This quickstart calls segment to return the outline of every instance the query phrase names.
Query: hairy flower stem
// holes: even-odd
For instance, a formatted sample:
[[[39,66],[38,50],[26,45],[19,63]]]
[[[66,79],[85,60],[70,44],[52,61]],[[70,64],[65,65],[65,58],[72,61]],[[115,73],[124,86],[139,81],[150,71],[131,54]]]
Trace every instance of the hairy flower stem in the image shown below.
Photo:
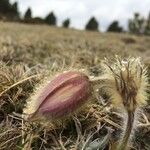
[[[127,113],[128,116],[127,121],[126,128],[124,133],[123,138],[120,145],[119,146],[117,150],[127,150],[127,148],[129,140],[133,127],[134,121],[134,117],[135,111],[128,110]]]

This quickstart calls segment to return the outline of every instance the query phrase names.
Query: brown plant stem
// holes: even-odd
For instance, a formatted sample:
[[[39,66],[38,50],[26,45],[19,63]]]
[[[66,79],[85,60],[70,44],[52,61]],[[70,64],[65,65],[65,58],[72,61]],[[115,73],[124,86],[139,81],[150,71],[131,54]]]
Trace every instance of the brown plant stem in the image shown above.
[[[126,128],[122,139],[121,143],[117,149],[118,150],[127,150],[129,140],[133,127],[134,119],[134,115],[135,111],[128,110],[127,113],[128,116],[127,121]]]

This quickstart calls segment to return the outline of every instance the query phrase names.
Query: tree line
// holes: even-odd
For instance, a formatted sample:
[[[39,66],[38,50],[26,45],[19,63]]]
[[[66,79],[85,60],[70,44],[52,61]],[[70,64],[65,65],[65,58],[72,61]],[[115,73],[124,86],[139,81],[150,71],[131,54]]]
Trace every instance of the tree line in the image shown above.
[[[21,17],[18,7],[18,3],[16,2],[12,4],[8,1],[10,0],[1,0],[0,3],[0,20],[5,21],[11,21],[27,23],[38,24],[46,24],[56,26],[57,24],[57,19],[54,13],[52,12],[51,12],[44,18],[38,17],[34,17],[32,16],[32,12],[31,8],[28,8],[23,16],[24,17]],[[70,24],[70,19],[68,18],[63,21],[62,26],[68,28]]]
[[[46,24],[50,25],[57,26],[57,19],[54,13],[55,12],[50,12],[45,18],[35,17],[32,16],[32,12],[31,8],[28,8],[23,16],[24,17],[20,17],[20,13],[18,9],[18,3],[16,2],[12,4],[8,1],[10,0],[1,0],[0,5],[0,20],[7,21],[14,21],[26,23],[39,24]],[[150,12],[149,14],[147,17],[147,18],[142,17],[139,13],[135,13],[133,17],[134,18],[129,19],[128,22],[128,32],[135,34],[141,34],[150,35]],[[87,30],[98,31],[100,30],[99,23],[95,17],[91,17],[85,26],[86,31]],[[109,32],[126,32],[122,26],[121,26],[117,20],[115,20],[109,25],[106,31]],[[62,23],[62,27],[69,28],[71,22],[69,18],[66,18]]]

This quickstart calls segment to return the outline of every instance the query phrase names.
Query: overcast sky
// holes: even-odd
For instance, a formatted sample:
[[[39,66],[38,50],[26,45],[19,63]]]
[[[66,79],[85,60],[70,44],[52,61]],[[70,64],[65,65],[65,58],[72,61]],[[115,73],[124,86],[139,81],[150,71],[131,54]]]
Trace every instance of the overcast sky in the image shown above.
[[[33,16],[36,17],[36,16],[45,17],[50,11],[54,11],[54,12],[57,17],[58,21],[58,25],[61,25],[62,22],[65,18],[69,17],[71,20],[71,27],[74,27],[79,29],[83,29],[85,25],[91,16],[95,16],[98,21],[99,21],[101,30],[104,31],[110,23],[114,20],[119,20],[121,25],[122,25],[127,28],[127,20],[132,17],[134,12],[140,12],[143,16],[147,16],[150,10],[150,0],[9,0],[12,2],[18,1],[19,7],[21,14],[25,14],[24,13],[28,7],[32,7]]]

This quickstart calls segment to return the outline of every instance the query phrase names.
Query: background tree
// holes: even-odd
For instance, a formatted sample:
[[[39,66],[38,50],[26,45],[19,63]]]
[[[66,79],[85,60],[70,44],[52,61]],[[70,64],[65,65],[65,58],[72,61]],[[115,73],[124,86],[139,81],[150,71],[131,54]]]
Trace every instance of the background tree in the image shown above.
[[[150,35],[150,11],[148,17],[146,21],[145,33],[146,35]]]
[[[0,3],[0,12],[1,14],[5,14],[5,15],[9,13],[10,13],[11,9],[11,3],[10,5],[9,0],[1,0]]]
[[[5,20],[9,20],[7,19],[12,17],[10,17],[11,11],[11,5],[9,1],[10,0],[1,0],[0,3],[0,19]]]
[[[25,13],[24,18],[25,20],[29,20],[32,19],[32,12],[31,8],[28,8]]]
[[[52,12],[48,14],[45,19],[45,23],[51,25],[56,25],[56,21],[57,21],[55,16],[53,12]]]
[[[98,22],[95,17],[92,17],[88,22],[85,28],[87,30],[99,31],[98,30],[99,25]]]
[[[13,4],[10,3],[9,0],[1,0],[0,3],[0,18],[4,20],[8,20],[12,21],[16,20],[15,21],[19,19],[19,18],[18,3],[16,2]]]
[[[70,23],[70,19],[66,19],[65,21],[64,19],[62,26],[66,28],[69,28]]]
[[[119,22],[117,21],[113,21],[109,26],[107,30],[109,32],[122,32],[123,30],[123,28],[119,26]]]
[[[15,21],[19,20],[19,16],[20,16],[18,9],[18,3],[16,1],[13,5],[12,3],[12,13],[14,20],[17,20]]]
[[[143,34],[145,31],[145,19],[142,17],[141,17],[139,13],[135,13],[134,16],[134,18],[133,19],[129,19],[128,24],[128,28],[130,33],[139,34]]]

